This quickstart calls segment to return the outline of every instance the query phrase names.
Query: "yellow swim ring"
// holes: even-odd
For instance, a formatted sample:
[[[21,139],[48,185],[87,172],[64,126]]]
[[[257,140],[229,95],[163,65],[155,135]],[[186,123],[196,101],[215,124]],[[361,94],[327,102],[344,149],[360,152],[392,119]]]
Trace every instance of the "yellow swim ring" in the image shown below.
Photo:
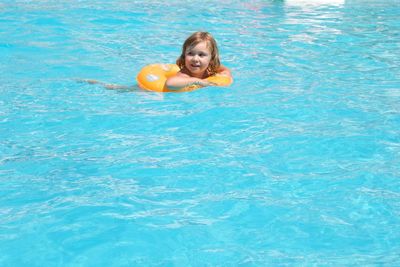
[[[193,85],[177,90],[169,89],[165,84],[167,79],[175,75],[181,69],[175,64],[151,64],[146,66],[141,69],[137,76],[137,81],[140,88],[152,91],[159,92],[182,92],[196,90],[202,86],[197,85]],[[218,75],[208,77],[207,80],[214,83],[218,86],[228,86],[232,83],[232,79],[230,77],[216,74]]]

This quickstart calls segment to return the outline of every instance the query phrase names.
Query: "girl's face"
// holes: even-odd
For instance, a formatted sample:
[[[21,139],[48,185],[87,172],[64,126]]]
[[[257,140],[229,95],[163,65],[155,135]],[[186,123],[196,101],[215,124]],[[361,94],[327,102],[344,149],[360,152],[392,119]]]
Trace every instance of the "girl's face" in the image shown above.
[[[187,48],[185,52],[185,66],[188,71],[189,71],[191,76],[199,78],[205,78],[206,71],[209,65],[211,58],[211,53],[210,49],[209,49],[206,41],[205,41],[198,43],[196,46]]]

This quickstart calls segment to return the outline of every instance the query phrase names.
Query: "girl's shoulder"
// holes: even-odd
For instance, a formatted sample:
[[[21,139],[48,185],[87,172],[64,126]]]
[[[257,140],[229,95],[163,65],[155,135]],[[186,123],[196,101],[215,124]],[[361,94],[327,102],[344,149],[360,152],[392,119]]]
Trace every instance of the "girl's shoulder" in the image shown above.
[[[189,72],[184,69],[186,68],[182,68],[181,70],[177,72],[176,76],[181,77],[191,77],[190,73],[187,73]]]

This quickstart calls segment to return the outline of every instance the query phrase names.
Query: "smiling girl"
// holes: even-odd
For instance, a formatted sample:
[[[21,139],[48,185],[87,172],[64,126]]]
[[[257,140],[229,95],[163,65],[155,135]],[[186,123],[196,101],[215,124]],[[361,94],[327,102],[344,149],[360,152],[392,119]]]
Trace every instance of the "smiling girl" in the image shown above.
[[[180,70],[176,75],[167,79],[166,84],[167,88],[178,90],[185,87],[196,85],[203,87],[217,85],[205,79],[216,74],[230,77],[232,79],[231,71],[220,63],[218,48],[215,40],[209,32],[195,32],[185,41],[182,48],[182,52],[176,63],[179,66]]]

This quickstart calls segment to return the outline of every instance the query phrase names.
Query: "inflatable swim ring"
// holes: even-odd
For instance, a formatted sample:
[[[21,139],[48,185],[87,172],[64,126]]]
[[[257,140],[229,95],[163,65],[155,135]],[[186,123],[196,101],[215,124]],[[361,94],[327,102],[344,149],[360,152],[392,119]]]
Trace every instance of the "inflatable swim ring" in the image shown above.
[[[181,69],[175,64],[151,64],[146,66],[141,69],[137,76],[137,80],[139,87],[148,90],[158,92],[183,92],[195,90],[202,86],[197,85],[193,85],[177,90],[169,89],[165,84],[167,79],[175,75]],[[232,79],[230,77],[216,74],[218,75],[208,77],[207,80],[214,83],[218,86],[228,86],[232,83]]]

